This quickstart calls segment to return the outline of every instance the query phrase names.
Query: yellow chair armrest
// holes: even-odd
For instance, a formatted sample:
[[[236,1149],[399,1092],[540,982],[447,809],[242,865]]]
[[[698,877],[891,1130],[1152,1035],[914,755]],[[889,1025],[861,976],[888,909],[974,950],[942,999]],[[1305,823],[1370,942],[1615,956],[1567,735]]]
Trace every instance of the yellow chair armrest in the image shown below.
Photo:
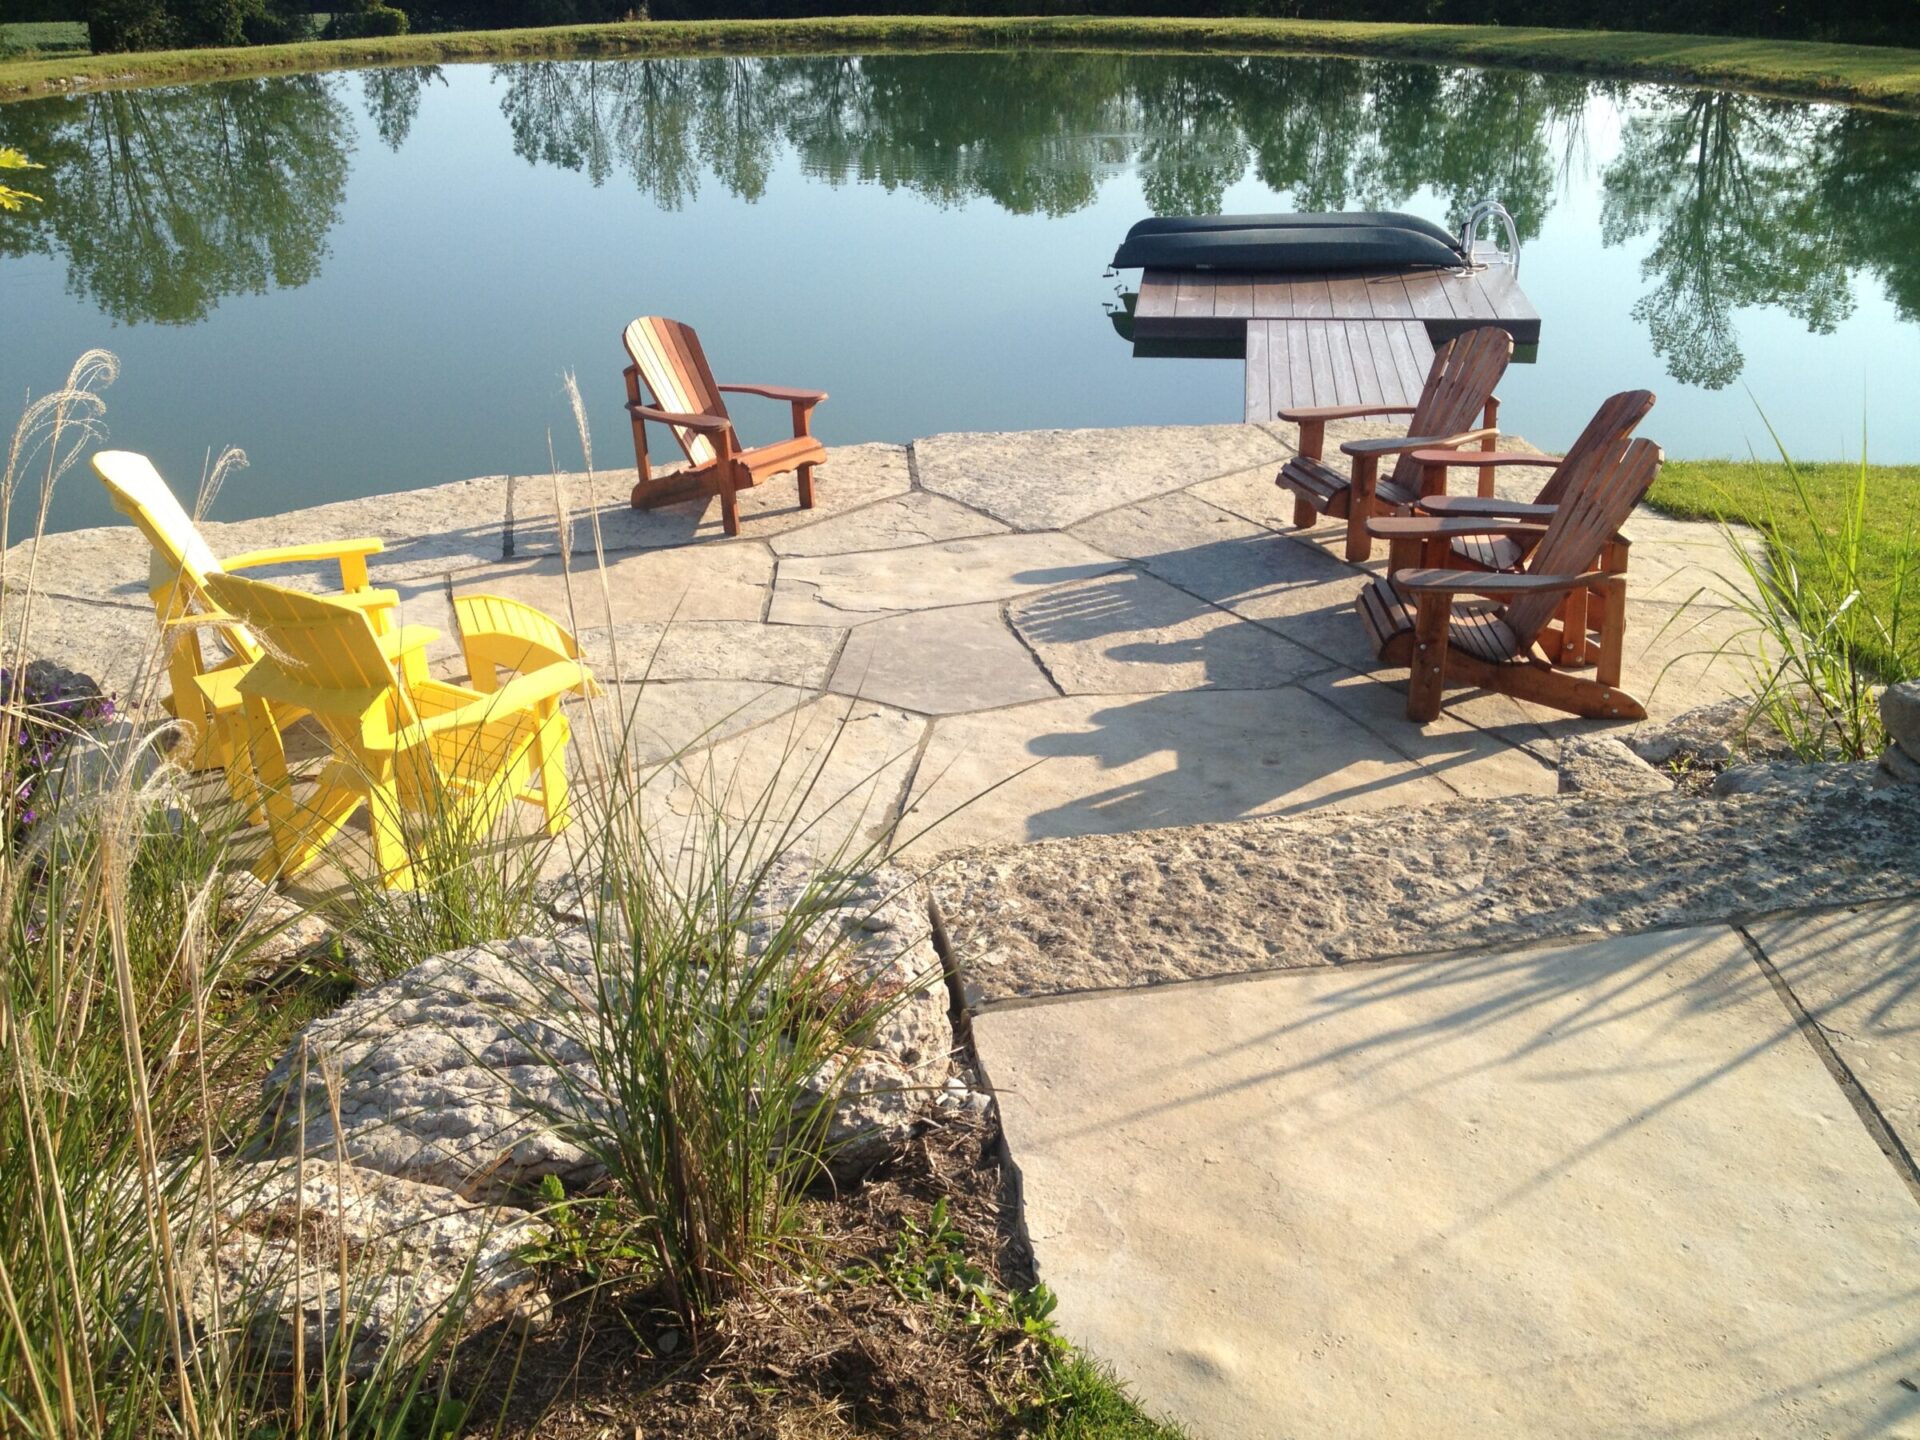
[[[309,564],[335,560],[340,566],[342,589],[348,592],[364,591],[368,584],[367,556],[384,551],[384,542],[377,538],[365,537],[270,548],[245,553],[222,561],[223,568],[230,572],[276,565]]]
[[[586,677],[583,667],[573,661],[560,661],[528,674],[514,677],[498,691],[478,696],[470,703],[419,722],[419,733],[430,736],[481,725],[531,712],[537,707],[580,687]]]

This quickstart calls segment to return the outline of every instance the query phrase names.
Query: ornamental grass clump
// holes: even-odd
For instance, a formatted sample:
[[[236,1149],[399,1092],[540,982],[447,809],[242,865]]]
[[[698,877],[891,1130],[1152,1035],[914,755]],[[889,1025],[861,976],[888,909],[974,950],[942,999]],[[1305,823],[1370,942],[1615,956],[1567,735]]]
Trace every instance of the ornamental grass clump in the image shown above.
[[[1866,760],[1878,755],[1887,742],[1877,703],[1880,687],[1909,677],[1915,648],[1912,586],[1920,586],[1920,534],[1914,514],[1903,517],[1885,574],[1867,574],[1868,537],[1876,525],[1871,471],[1863,453],[1857,476],[1841,499],[1837,517],[1817,500],[1807,478],[1774,434],[1789,494],[1785,511],[1770,507],[1758,523],[1759,554],[1722,521],[1746,583],[1729,587],[1725,597],[1750,622],[1742,637],[1758,713],[1771,720],[1801,761]]]

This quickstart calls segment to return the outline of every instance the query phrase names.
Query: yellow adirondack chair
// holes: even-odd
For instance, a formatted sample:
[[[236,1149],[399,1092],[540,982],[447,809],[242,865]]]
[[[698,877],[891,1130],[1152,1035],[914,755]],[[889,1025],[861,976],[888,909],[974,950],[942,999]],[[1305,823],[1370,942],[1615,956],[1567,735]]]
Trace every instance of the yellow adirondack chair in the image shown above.
[[[390,615],[399,600],[394,591],[370,588],[367,557],[384,548],[379,539],[355,539],[273,548],[219,560],[147,456],[132,452],[102,451],[91,462],[116,508],[133,522],[151,546],[149,589],[159,622],[167,632],[170,693],[164,700],[170,712],[194,731],[193,768],[224,767],[235,780],[235,793],[248,799],[244,775],[236,767],[241,704],[236,685],[245,668],[261,656],[261,645],[243,623],[218,615],[206,592],[210,576],[273,565],[334,562],[340,568],[341,600],[367,612],[388,656],[424,676],[424,649],[439,633],[428,627],[393,628]],[[212,629],[225,647],[225,656],[211,659],[202,646],[201,630]],[[279,722],[288,724],[298,715],[283,712]]]
[[[565,694],[593,692],[591,676],[576,659],[559,659],[484,691],[408,674],[391,663],[366,613],[345,603],[231,575],[215,574],[206,579],[211,600],[259,637],[266,650],[239,678],[250,761],[264,795],[271,848],[260,868],[263,876],[295,873],[311,865],[362,804],[367,805],[379,880],[389,888],[412,888],[417,878],[408,843],[407,816],[434,814],[481,838],[515,797],[542,808],[548,832],[556,834],[568,823],[566,756],[571,727],[559,703]],[[320,772],[315,794],[302,804],[294,798],[278,716],[288,710],[311,715],[327,733],[333,754]],[[515,622],[510,603],[489,597],[507,624],[474,633],[481,652],[497,657],[513,653],[497,632]],[[537,658],[541,633],[528,638],[517,659]]]

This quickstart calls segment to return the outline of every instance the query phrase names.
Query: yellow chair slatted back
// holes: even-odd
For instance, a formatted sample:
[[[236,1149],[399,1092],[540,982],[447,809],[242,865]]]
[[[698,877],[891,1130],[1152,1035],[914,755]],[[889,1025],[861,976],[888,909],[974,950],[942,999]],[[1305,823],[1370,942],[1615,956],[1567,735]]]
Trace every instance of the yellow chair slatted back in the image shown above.
[[[657,316],[644,316],[636,319],[624,330],[624,345],[654,399],[654,407],[669,412],[711,415],[723,419],[730,417],[694,331],[683,323]],[[709,464],[718,457],[710,438],[677,426],[671,427],[688,460],[696,465]]]
[[[208,577],[207,590],[216,605],[248,624],[263,644],[263,656],[241,688],[272,702],[309,711],[338,743],[359,750],[390,747],[397,732],[416,718],[366,614],[352,605],[222,573]]]
[[[1657,477],[1663,458],[1660,448],[1650,440],[1617,441],[1583,459],[1577,469],[1570,463],[1562,469],[1573,470],[1546,533],[1528,557],[1525,572],[1536,575],[1575,575],[1587,572],[1610,539],[1616,535]],[[1519,596],[1506,605],[1502,616],[1518,642],[1517,654],[1530,646],[1564,602],[1564,593],[1550,592]]]
[[[1477,429],[1488,404],[1508,365],[1513,351],[1513,336],[1498,326],[1486,326],[1463,333],[1438,350],[1406,433],[1414,437],[1442,437]],[[1411,494],[1420,494],[1423,467],[1408,453],[1398,456],[1391,479]]]
[[[224,573],[221,563],[147,456],[132,452],[102,450],[91,461],[114,506],[138,528],[151,546],[150,589],[163,619],[205,608],[208,579]],[[246,659],[257,659],[262,651],[257,639],[241,623],[216,626],[232,651]]]

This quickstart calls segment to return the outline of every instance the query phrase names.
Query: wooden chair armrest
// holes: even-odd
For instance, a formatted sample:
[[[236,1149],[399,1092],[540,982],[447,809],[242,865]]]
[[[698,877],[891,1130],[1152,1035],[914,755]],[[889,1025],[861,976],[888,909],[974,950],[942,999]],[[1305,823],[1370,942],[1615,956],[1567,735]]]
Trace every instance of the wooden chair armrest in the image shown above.
[[[715,389],[729,393],[742,393],[796,404],[815,405],[828,399],[828,392],[788,387],[739,383],[717,383]]]
[[[1516,596],[1535,593],[1565,593],[1612,578],[1604,572],[1596,571],[1576,576],[1544,576],[1449,570],[1409,569],[1395,572],[1392,582],[1402,590],[1412,594],[1473,594],[1485,596]]]
[[[1541,521],[1550,521],[1558,509],[1555,505],[1505,500],[1498,497],[1460,496],[1434,496],[1417,501],[1419,510],[1429,515],[1439,517],[1475,517]]]
[[[1444,437],[1416,437],[1365,439],[1347,442],[1341,446],[1342,452],[1356,458],[1367,455],[1380,456],[1411,452],[1431,447],[1446,448],[1465,445],[1498,435],[1498,430],[1484,428]]]
[[[721,432],[731,429],[731,422],[724,417],[702,414],[664,411],[630,401],[626,407],[632,415],[638,418],[704,432]]]
[[[1414,414],[1417,406],[1394,406],[1350,405],[1346,406],[1302,407],[1283,409],[1277,412],[1276,418],[1294,423],[1331,420],[1393,414]]]
[[[1423,539],[1502,535],[1536,538],[1545,536],[1546,526],[1540,523],[1489,517],[1445,517],[1416,515],[1403,517],[1371,517],[1367,523],[1368,533],[1379,539]]]
[[[1531,466],[1553,468],[1562,463],[1562,457],[1536,454],[1529,452],[1512,452],[1477,450],[1461,452],[1437,446],[1429,450],[1413,451],[1413,458],[1417,463],[1481,468]]]
[[[376,636],[384,656],[391,661],[403,655],[422,650],[439,638],[441,632],[434,627],[419,625],[404,625],[393,631]]]

